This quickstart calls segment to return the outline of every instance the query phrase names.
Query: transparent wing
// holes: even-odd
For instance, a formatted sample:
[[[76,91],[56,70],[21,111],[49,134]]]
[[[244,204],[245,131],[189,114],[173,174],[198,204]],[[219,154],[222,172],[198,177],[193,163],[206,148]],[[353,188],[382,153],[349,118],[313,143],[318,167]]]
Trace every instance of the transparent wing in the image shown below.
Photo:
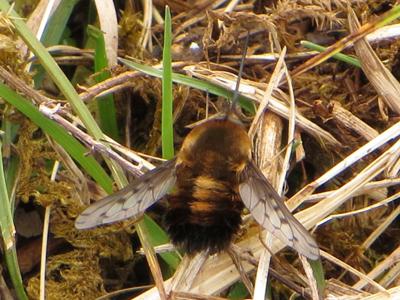
[[[251,161],[243,172],[239,189],[240,196],[243,202],[254,218],[260,225],[282,241],[303,255],[313,260],[319,259],[319,249],[314,239],[298,220],[293,216],[286,206],[281,198],[255,164]]]
[[[174,159],[164,163],[156,168],[149,171],[122,189],[94,203],[84,210],[78,217],[75,222],[76,229],[87,229],[100,225],[118,221],[133,217],[139,217],[150,206],[165,195],[174,185],[176,180],[175,171],[176,160]]]

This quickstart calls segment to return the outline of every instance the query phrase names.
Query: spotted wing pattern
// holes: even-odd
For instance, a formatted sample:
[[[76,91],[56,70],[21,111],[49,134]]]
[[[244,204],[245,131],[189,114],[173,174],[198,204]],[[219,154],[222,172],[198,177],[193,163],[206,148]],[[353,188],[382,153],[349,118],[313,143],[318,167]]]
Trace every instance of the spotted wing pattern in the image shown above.
[[[241,183],[239,186],[239,192],[243,202],[254,218],[260,225],[282,241],[302,254],[310,259],[315,260],[319,258],[319,249],[314,239],[298,220],[293,216],[284,203],[282,199],[258,168],[254,162],[250,162],[241,175]]]
[[[75,227],[78,229],[87,229],[100,225],[118,221],[133,217],[137,218],[144,213],[146,209],[169,192],[176,182],[175,170],[176,158],[166,162],[154,169],[149,171],[124,188],[94,203],[84,210],[75,221]]]

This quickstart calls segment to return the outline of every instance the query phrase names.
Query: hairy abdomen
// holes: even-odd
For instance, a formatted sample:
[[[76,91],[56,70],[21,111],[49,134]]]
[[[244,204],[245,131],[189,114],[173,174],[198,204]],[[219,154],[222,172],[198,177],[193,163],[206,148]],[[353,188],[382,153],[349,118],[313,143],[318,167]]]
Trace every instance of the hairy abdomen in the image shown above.
[[[194,190],[182,189],[178,190],[178,192],[168,196],[169,208],[166,218],[166,223],[168,232],[173,243],[184,250],[186,253],[191,254],[207,249],[212,253],[218,252],[225,249],[230,243],[235,233],[238,232],[241,222],[241,213],[243,205],[239,198],[233,193],[227,189],[217,191],[195,185]],[[193,181],[202,181],[205,179],[200,176]]]
[[[243,205],[238,195],[238,175],[248,162],[250,154],[250,144],[246,133],[242,127],[229,121],[208,122],[207,127],[201,126],[194,129],[185,140],[179,155],[176,169],[177,181],[175,189],[168,197],[169,207],[165,221],[168,232],[173,243],[189,254],[193,254],[202,250],[208,250],[213,253],[226,249],[239,229],[241,222],[241,214]]]

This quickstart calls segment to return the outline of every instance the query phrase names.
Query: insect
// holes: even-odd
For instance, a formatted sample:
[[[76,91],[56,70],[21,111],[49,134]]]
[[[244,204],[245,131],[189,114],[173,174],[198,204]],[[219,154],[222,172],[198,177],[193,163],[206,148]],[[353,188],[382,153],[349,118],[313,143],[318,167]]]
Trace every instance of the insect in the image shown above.
[[[252,160],[251,142],[244,127],[234,113],[230,112],[219,118],[206,121],[193,129],[185,139],[177,156],[143,175],[121,190],[91,205],[76,219],[75,226],[79,229],[85,229],[130,218],[138,218],[154,203],[165,196],[169,204],[165,220],[167,230],[173,243],[189,254],[208,249],[211,254],[227,248],[240,227],[242,209],[246,207],[258,223],[287,245],[293,248],[303,255],[313,260],[319,258],[319,248],[311,235],[289,211],[280,197]]]
[[[252,158],[251,141],[237,114],[237,104],[239,83],[244,63],[245,53],[242,60],[235,92],[230,108],[222,116],[204,122],[192,129],[185,139],[177,156],[143,175],[121,190],[98,201],[84,210],[76,220],[75,227],[79,229],[86,229],[130,218],[138,218],[153,204],[165,196],[169,205],[165,219],[166,229],[173,243],[190,255],[203,250],[207,250],[212,254],[227,248],[238,231],[242,221],[241,216],[244,206],[248,209],[256,221],[284,243],[310,259],[315,260],[319,258],[319,248],[311,235],[289,211],[280,197],[256,165]]]

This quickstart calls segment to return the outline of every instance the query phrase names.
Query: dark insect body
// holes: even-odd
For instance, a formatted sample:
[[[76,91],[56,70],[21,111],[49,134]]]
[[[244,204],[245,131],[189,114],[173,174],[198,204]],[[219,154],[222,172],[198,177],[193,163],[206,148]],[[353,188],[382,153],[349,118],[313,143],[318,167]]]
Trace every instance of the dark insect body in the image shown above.
[[[241,221],[241,213],[244,207],[239,195],[239,176],[251,158],[251,144],[247,134],[240,125],[225,118],[208,121],[202,125],[194,128],[186,138],[177,157],[176,170],[177,180],[173,192],[167,197],[169,204],[169,210],[166,217],[167,230],[173,243],[181,247],[189,254],[207,249],[212,253],[220,251],[228,247],[234,234],[238,232]]]
[[[235,114],[231,112],[218,119],[209,120],[195,127],[185,139],[181,149],[175,158],[148,172],[123,189],[91,205],[77,219],[75,225],[79,230],[122,220],[131,217],[138,218],[154,203],[166,195],[169,207],[165,220],[167,229],[173,243],[190,254],[205,250],[214,253],[226,249],[239,229],[241,222],[241,213],[245,205],[259,224],[285,243],[312,260],[319,259],[319,248],[310,234],[292,215],[271,185],[251,159],[251,143],[247,133]]]

